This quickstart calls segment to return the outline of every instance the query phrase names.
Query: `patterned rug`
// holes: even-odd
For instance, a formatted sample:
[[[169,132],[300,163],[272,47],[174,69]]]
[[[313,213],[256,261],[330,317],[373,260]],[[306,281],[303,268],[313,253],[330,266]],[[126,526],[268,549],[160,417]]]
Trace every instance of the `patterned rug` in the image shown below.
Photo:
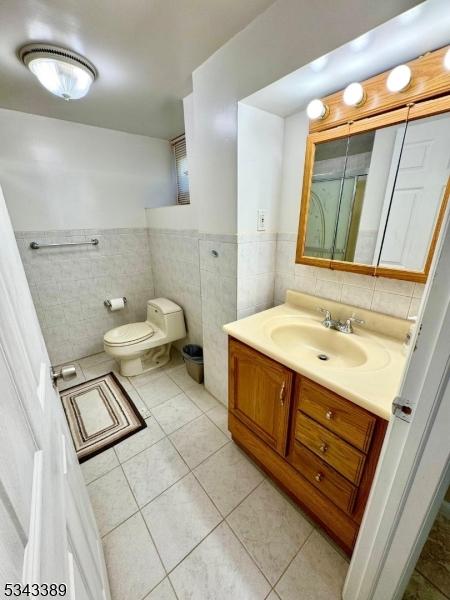
[[[132,401],[113,373],[104,375],[62,391],[60,395],[77,454],[80,463],[103,451],[129,436],[146,427],[146,423],[139,413]]]

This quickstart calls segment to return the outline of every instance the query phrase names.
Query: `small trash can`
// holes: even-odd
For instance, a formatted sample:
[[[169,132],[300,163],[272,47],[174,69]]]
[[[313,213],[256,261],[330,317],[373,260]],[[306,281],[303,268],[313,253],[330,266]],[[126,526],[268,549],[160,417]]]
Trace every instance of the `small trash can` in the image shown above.
[[[188,374],[198,383],[202,383],[204,379],[204,372],[203,351],[202,347],[194,344],[190,344],[182,347],[182,355],[185,362]]]

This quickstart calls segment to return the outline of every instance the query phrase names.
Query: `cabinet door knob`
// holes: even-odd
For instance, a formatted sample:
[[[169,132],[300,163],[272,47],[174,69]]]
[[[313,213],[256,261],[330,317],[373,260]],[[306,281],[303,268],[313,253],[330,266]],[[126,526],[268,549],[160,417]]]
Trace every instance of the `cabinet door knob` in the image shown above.
[[[330,420],[332,419],[334,415],[332,411],[330,410],[329,409],[326,413],[326,417],[329,421]]]
[[[315,479],[318,483],[319,482],[323,479],[323,474],[319,472],[315,475]]]
[[[320,445],[319,449],[322,453],[326,453],[328,449],[328,447],[326,443],[324,442]]]
[[[283,383],[282,383],[279,395],[279,399],[281,403],[282,406],[284,406],[285,400],[285,393],[286,383],[284,380]]]

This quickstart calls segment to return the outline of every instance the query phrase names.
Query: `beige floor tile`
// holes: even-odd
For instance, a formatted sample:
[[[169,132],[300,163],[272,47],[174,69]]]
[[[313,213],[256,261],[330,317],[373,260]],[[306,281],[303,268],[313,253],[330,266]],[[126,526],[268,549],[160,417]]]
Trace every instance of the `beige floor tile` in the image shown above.
[[[414,571],[403,596],[402,600],[447,600],[447,597],[443,594],[429,581],[417,571]]]
[[[229,439],[204,415],[187,424],[182,427],[170,435],[171,440],[187,464],[192,469],[198,465],[214,452],[227,443],[229,443]]]
[[[116,370],[117,368],[117,364],[115,360],[110,359],[110,360],[100,362],[91,366],[86,367],[82,369],[87,381]]]
[[[332,600],[340,600],[344,582],[348,568],[348,563],[316,529],[311,535],[276,586],[276,591],[282,600]]]
[[[196,418],[202,414],[200,410],[186,395],[182,393],[153,408],[151,411],[153,415],[166,433],[169,434]]]
[[[277,593],[276,593],[273,589],[269,595],[266,600],[280,600],[280,599]]]
[[[227,521],[272,585],[276,583],[313,530],[312,526],[266,479],[228,516]]]
[[[165,578],[149,595],[144,598],[144,600],[177,600],[171,584],[168,578]]]
[[[103,543],[111,591],[112,600],[140,600],[164,578],[165,572],[141,515],[137,513],[105,537]]]
[[[80,359],[78,361],[82,369],[91,367],[100,363],[110,361],[111,357],[105,352],[100,352]]]
[[[129,483],[138,502],[139,506],[143,506],[164,491],[170,486],[184,476],[188,472],[188,468],[168,439],[165,438],[143,451],[126,462],[122,465]]]
[[[149,447],[163,438],[165,434],[153,416],[145,419],[147,427],[135,433],[118,444],[114,446],[115,451],[120,462],[124,462],[148,447]]]
[[[148,408],[150,409],[173,397],[182,393],[181,389],[165,374],[161,374],[160,376],[152,379],[144,385],[138,388],[138,391],[140,396]]]
[[[86,484],[90,483],[119,465],[119,462],[113,448],[111,448],[102,452],[96,456],[81,464],[81,468]]]
[[[231,434],[228,429],[228,409],[221,404],[219,402],[216,407],[210,410],[206,414],[222,431],[226,435],[231,439]]]
[[[186,390],[186,394],[201,410],[205,412],[214,408],[218,406],[217,400],[206,390],[202,384],[195,384],[195,386],[190,387]]]
[[[137,409],[141,416],[145,419],[151,416],[151,412],[147,406],[143,401],[138,392],[132,385],[128,383],[128,386],[123,385],[124,388]]]
[[[262,474],[233,443],[229,443],[196,468],[194,474],[224,516],[231,512],[264,478]]]
[[[136,512],[138,508],[120,466],[99,478],[92,483],[88,485],[88,490],[98,527],[101,535],[103,536]]]
[[[166,373],[182,390],[186,390],[195,386],[198,385],[196,381],[191,378],[186,369],[185,363],[176,367],[167,369]]]
[[[147,505],[142,511],[143,516],[147,523],[153,539],[166,569],[170,571],[223,519],[193,475],[189,474]]]
[[[202,600],[228,600],[232,599],[249,600],[263,600],[270,593],[270,586],[248,555],[243,547],[233,534],[226,523],[222,523],[198,546],[191,553],[169,576],[179,600],[197,599]]]

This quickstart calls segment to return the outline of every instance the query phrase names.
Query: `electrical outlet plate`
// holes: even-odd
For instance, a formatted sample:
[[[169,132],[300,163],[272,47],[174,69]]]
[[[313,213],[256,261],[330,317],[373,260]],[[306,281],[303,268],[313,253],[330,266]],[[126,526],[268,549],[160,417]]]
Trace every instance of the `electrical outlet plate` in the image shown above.
[[[266,230],[267,210],[265,209],[258,209],[257,214],[257,231],[264,231]]]

